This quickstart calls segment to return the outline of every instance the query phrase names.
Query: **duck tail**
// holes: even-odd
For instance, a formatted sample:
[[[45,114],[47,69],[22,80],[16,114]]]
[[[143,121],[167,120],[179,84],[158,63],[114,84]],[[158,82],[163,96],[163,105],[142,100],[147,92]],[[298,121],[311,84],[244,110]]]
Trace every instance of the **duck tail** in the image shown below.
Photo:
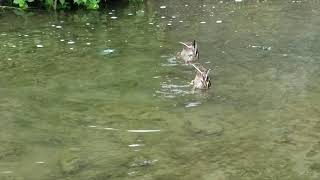
[[[186,44],[187,43],[179,42],[181,44],[187,47],[187,48],[191,48],[192,47]]]

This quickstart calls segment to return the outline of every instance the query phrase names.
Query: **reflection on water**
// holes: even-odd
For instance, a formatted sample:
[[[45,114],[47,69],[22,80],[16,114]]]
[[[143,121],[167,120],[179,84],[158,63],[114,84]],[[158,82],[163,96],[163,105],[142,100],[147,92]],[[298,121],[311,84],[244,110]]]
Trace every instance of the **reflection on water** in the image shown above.
[[[0,11],[0,179],[66,180],[73,179],[157,179],[205,180],[242,179],[291,179],[315,180],[320,178],[320,148],[319,133],[320,101],[319,58],[320,39],[318,35],[320,28],[319,14],[320,6],[319,1],[274,1],[270,0],[216,1],[150,1],[143,6],[129,6],[123,9],[112,9],[108,11],[63,13]],[[176,61],[175,56],[182,46],[177,42],[198,39],[201,60],[206,67],[212,69],[212,87],[208,92],[193,91],[190,83],[195,74],[194,68]]]

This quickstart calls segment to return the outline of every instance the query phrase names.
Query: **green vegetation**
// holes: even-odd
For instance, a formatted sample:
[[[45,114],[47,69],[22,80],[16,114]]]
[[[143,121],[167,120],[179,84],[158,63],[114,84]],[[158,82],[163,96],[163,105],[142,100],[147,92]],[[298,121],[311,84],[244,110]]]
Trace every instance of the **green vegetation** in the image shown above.
[[[17,6],[22,9],[26,9],[30,7],[32,7],[44,9],[51,9],[55,10],[64,9],[76,9],[80,8],[91,9],[95,9],[104,8],[108,6],[106,5],[113,0],[1,0],[0,1],[0,5]],[[144,1],[142,0],[120,0],[121,3],[141,3]]]

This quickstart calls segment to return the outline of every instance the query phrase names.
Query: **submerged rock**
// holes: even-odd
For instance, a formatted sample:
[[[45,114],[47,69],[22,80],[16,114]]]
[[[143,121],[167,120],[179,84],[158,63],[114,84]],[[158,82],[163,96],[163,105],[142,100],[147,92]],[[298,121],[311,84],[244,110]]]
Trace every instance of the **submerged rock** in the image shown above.
[[[83,168],[87,166],[88,162],[86,158],[81,157],[79,153],[74,151],[67,151],[63,153],[59,161],[59,164],[62,172],[68,174],[70,174],[75,173],[79,171]]]
[[[0,142],[1,143],[0,150],[0,160],[6,159],[7,158],[11,158],[19,156],[24,152],[24,146],[18,143],[13,142],[1,141]]]

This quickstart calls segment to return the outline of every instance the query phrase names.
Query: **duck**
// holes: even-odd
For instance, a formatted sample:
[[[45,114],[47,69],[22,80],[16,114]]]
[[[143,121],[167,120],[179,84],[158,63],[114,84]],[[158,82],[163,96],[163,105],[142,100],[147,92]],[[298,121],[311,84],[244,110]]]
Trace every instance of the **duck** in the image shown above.
[[[194,79],[194,80],[191,81],[191,85],[192,84],[194,89],[203,89],[201,90],[209,89],[211,86],[211,80],[209,76],[209,73],[211,69],[207,69],[200,64],[198,65],[192,64],[192,65],[196,70],[196,75]]]
[[[199,53],[198,46],[195,40],[191,41],[193,42],[178,42],[183,45],[183,47],[182,51],[177,53],[177,59],[183,60],[186,64],[188,64],[193,63],[199,60]]]

